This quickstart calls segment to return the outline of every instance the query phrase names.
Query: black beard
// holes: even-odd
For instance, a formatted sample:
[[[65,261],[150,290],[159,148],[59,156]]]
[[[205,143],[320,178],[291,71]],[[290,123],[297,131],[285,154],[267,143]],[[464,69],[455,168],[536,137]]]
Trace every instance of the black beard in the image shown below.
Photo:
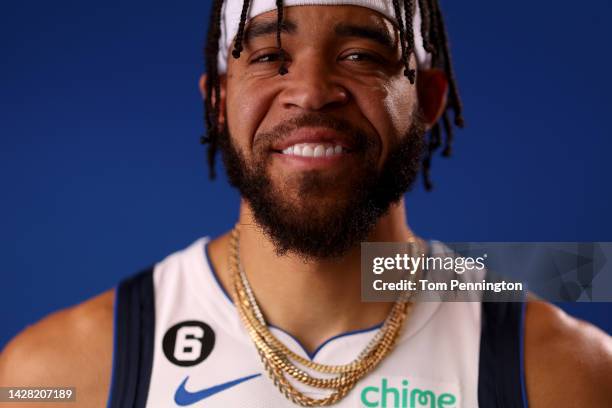
[[[424,125],[416,111],[410,129],[396,144],[390,147],[388,156],[379,172],[374,171],[381,141],[354,128],[351,123],[343,119],[320,114],[307,114],[275,127],[272,132],[256,135],[253,144],[253,164],[249,165],[243,154],[234,145],[227,130],[221,135],[219,144],[230,184],[236,187],[251,207],[256,222],[273,243],[278,255],[284,255],[289,251],[305,260],[335,258],[343,255],[356,244],[366,239],[380,217],[412,187],[418,173],[424,146]],[[352,174],[351,185],[335,183],[346,190],[345,196],[323,205],[317,201],[316,197],[329,197],[330,191],[329,183],[317,171],[309,171],[292,180],[281,182],[285,188],[293,181],[297,183],[297,202],[291,200],[291,195],[276,186],[266,170],[270,155],[269,144],[287,135],[290,129],[303,126],[328,127],[351,137],[357,150],[363,151],[364,161]]]

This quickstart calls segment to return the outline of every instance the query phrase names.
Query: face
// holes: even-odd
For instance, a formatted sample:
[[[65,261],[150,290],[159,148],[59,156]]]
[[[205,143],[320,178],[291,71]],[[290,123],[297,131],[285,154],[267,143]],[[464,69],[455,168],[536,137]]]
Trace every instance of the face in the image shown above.
[[[365,238],[378,219],[412,184],[420,163],[423,129],[417,110],[417,90],[405,76],[397,34],[392,24],[376,12],[357,6],[297,6],[285,8],[282,44],[287,75],[279,75],[281,59],[276,42],[276,11],[252,18],[245,31],[244,49],[239,59],[229,58],[225,89],[225,135],[221,139],[221,147],[230,182],[237,187],[252,209],[257,222],[274,242],[279,254],[289,250],[305,257],[324,258],[338,256]]]

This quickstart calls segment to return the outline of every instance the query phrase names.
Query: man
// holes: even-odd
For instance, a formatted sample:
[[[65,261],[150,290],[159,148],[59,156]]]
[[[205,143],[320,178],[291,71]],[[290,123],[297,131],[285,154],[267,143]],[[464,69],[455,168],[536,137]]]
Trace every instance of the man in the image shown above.
[[[410,242],[433,254],[441,245],[416,238],[406,222],[403,194],[415,180],[424,144],[424,130],[432,129],[424,160],[426,183],[432,153],[440,144],[439,119],[448,131],[444,151],[450,153],[451,127],[446,110],[455,111],[455,125],[462,125],[461,105],[453,77],[443,21],[437,1],[334,0],[289,2],[221,0],[214,2],[207,51],[207,72],[200,83],[205,99],[211,172],[217,147],[221,149],[231,183],[241,191],[242,199],[236,228],[215,240],[204,238],[92,300],[52,315],[26,330],[8,345],[0,361],[1,386],[75,386],[78,402],[56,406],[133,407],[204,406],[210,407],[359,406],[515,407],[612,406],[612,341],[603,331],[568,316],[550,304],[537,300],[515,303],[367,303],[360,301],[360,241]]]

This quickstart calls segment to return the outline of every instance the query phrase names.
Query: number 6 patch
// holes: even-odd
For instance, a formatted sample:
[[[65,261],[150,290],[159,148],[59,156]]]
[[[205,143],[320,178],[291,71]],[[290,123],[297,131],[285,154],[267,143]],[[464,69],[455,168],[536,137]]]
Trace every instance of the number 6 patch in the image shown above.
[[[164,353],[168,360],[174,364],[180,366],[193,366],[198,364],[207,358],[212,351],[215,343],[215,333],[209,325],[203,322],[194,320],[181,322],[171,327],[166,333],[163,338],[162,344]]]

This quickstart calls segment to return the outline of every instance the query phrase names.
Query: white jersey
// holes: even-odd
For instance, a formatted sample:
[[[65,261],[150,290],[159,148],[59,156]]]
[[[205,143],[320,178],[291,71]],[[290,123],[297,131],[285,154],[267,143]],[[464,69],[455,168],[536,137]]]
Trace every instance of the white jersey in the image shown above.
[[[168,407],[237,408],[276,408],[296,406],[281,394],[267,374],[254,345],[244,327],[230,298],[221,286],[207,253],[208,238],[201,238],[184,250],[171,255],[151,268],[123,282],[117,289],[115,308],[115,339],[112,383],[108,406],[148,408]],[[378,366],[359,382],[335,407],[459,407],[526,406],[522,365],[522,352],[524,303],[423,302],[415,304],[395,347]],[[271,326],[272,333],[294,352],[319,363],[336,365],[351,363],[379,330],[379,326],[337,335],[325,341],[312,353],[307,352],[296,339],[279,328]],[[309,397],[320,398],[329,395],[328,391],[308,387],[293,381],[293,385]],[[440,242],[431,241],[432,251],[443,246]]]

